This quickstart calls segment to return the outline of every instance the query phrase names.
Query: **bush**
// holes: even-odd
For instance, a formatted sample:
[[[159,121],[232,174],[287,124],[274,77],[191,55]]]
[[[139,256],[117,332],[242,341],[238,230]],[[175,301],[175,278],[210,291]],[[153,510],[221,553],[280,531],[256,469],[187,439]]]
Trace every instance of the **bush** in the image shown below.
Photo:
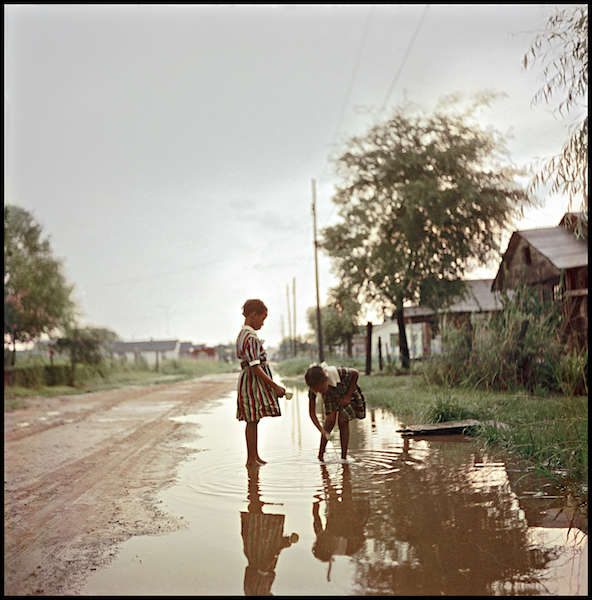
[[[488,390],[516,392],[524,389],[538,396],[553,393],[580,393],[587,388],[587,353],[574,353],[564,356],[557,335],[560,318],[559,308],[556,303],[540,301],[536,288],[522,285],[515,290],[513,297],[503,296],[503,310],[459,329],[447,325],[443,327],[443,354],[431,357],[426,363],[425,374],[428,382],[439,385],[473,387]]]
[[[45,385],[48,386],[64,386],[69,384],[70,380],[70,368],[66,365],[44,365]]]
[[[5,367],[5,375],[6,385],[12,387],[21,387],[25,388],[38,389],[44,385],[44,369],[43,365],[31,365],[27,366],[13,366]]]

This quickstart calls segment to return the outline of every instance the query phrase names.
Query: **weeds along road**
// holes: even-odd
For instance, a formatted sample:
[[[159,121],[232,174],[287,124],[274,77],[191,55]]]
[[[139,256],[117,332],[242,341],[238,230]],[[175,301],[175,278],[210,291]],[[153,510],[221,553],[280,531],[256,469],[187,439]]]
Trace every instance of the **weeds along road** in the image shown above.
[[[5,413],[4,440],[5,511],[4,516],[4,595],[74,595],[78,593],[86,577],[112,560],[120,543],[135,535],[159,535],[183,527],[183,522],[159,509],[157,493],[174,482],[177,464],[191,451],[181,445],[200,434],[195,424],[175,422],[170,418],[198,412],[214,400],[236,388],[237,373],[204,376],[195,380],[155,386],[132,387],[81,395],[50,398],[39,397],[27,399],[27,408]]]

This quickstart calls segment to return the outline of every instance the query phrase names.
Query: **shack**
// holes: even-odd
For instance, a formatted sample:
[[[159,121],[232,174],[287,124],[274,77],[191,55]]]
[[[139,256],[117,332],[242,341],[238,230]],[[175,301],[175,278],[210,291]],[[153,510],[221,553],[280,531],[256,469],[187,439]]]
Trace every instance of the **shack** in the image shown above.
[[[561,303],[563,314],[563,320],[560,332],[563,341],[568,347],[587,348],[588,326],[588,236],[586,224],[583,236],[579,237],[574,232],[576,220],[582,216],[575,213],[566,213],[557,227],[522,230],[513,233],[492,286],[492,291],[511,290],[521,283],[536,286],[542,299],[546,299]]]

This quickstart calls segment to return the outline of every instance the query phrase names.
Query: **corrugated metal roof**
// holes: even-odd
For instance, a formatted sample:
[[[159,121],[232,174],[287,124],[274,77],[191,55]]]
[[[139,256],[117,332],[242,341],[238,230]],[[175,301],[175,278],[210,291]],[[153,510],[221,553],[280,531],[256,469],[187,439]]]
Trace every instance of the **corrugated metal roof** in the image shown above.
[[[499,294],[491,291],[493,279],[480,279],[478,280],[466,280],[467,290],[465,297],[454,302],[448,310],[452,313],[479,312],[487,312],[497,310],[501,310],[502,306]],[[425,307],[405,307],[405,316],[425,316],[433,314],[432,309]]]
[[[515,232],[520,236],[545,257],[556,267],[561,270],[584,266],[588,266],[588,244],[587,239],[577,238],[569,231],[562,226],[540,229],[524,230]]]

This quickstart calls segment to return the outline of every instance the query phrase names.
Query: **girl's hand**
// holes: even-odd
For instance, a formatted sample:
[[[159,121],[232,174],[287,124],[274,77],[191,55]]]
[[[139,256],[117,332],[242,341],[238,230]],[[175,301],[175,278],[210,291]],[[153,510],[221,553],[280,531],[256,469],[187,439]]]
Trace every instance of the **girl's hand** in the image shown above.
[[[285,388],[277,384],[274,384],[274,390],[278,398],[282,398],[285,394],[286,391]]]

